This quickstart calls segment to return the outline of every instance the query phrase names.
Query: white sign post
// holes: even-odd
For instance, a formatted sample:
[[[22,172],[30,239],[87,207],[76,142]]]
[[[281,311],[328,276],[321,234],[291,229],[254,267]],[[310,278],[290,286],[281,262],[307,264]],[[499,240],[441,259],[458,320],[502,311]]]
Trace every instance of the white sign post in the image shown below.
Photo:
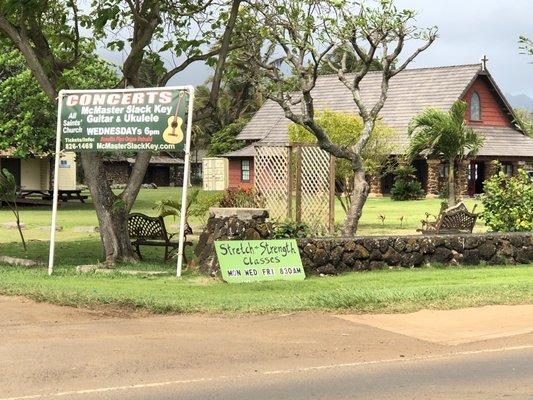
[[[183,256],[185,240],[186,219],[187,205],[187,193],[189,184],[190,168],[190,151],[193,114],[194,90],[192,86],[189,93],[188,118],[187,129],[185,145],[185,149],[183,179],[182,200],[180,217],[179,236],[179,240],[177,260],[177,265],[176,276],[181,278],[183,260]]]
[[[54,167],[53,190],[52,217],[50,239],[49,259],[48,268],[48,275],[52,275],[53,271],[55,250],[55,239],[56,235],[57,213],[58,204],[59,182],[58,183],[59,176],[59,170],[61,146],[61,121],[62,101],[63,91],[60,91],[58,98],[58,111],[56,133],[56,139],[55,154]]]
[[[190,86],[177,87],[93,90],[63,90],[59,92],[54,171],[52,215],[48,271],[49,276],[53,273],[55,250],[57,215],[59,192],[59,171],[62,136],[65,141],[65,150],[77,152],[92,151],[133,151],[137,150],[158,151],[164,150],[169,151],[183,145],[185,157],[177,264],[177,277],[181,276],[183,257],[187,202],[187,194],[190,170],[190,147],[192,126],[194,87]],[[186,91],[188,95],[186,135],[181,134],[181,125],[184,121],[180,116],[181,99]],[[125,114],[137,114],[149,114],[149,117],[139,122],[126,123],[123,119]],[[63,108],[65,96],[67,98],[65,110]],[[84,114],[97,117],[88,119]],[[171,113],[160,111],[173,109]],[[106,123],[113,126],[107,128]],[[63,114],[66,109],[68,116]],[[128,125],[123,130],[123,125]],[[91,130],[90,134],[86,131]]]

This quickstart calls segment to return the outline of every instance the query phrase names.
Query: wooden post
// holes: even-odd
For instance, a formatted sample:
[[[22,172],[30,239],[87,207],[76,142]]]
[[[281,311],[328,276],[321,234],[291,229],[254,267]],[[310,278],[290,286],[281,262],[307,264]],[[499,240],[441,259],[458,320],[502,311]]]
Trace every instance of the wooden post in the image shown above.
[[[288,200],[287,209],[287,218],[291,220],[292,214],[292,148],[289,144],[289,146],[287,146],[287,202]]]
[[[301,190],[302,156],[302,149],[300,145],[296,145],[296,150],[295,169],[296,167],[295,176],[295,219],[297,223],[301,222],[301,205],[302,201]]]
[[[335,157],[330,155],[329,172],[329,189],[330,187],[329,194],[329,230],[330,234],[334,234],[335,212]]]

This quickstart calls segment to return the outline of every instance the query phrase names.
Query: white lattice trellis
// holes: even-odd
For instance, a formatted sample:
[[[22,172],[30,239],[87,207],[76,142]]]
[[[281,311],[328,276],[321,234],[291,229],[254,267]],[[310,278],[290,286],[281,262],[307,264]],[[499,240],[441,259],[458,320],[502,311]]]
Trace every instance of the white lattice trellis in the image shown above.
[[[306,146],[300,148],[301,154],[301,175],[300,180],[301,202],[301,220],[305,222],[316,230],[324,227],[328,227],[330,223],[330,192],[331,188],[330,181],[330,155],[318,147],[312,146]]]
[[[291,217],[291,202],[290,189],[291,178],[290,163],[291,151],[290,147],[284,146],[257,146],[255,149],[254,169],[255,173],[254,179],[255,189],[262,199],[272,219],[283,219]]]
[[[332,229],[333,225],[334,177],[334,165],[333,158],[327,153],[316,146],[297,145],[293,146],[279,146],[265,145],[255,147],[255,189],[260,196],[264,205],[269,211],[271,219],[293,219],[304,222],[316,231],[320,231],[324,229]]]

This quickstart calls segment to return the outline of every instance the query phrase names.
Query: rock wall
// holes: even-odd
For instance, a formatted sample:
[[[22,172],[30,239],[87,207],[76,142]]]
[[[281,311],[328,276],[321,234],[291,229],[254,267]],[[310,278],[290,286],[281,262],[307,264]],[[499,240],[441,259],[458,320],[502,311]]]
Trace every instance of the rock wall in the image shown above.
[[[252,240],[267,239],[271,237],[271,224],[267,222],[269,216],[268,211],[264,209],[244,208],[211,208],[206,227],[200,236],[195,251],[197,257],[196,262],[201,273],[212,276],[219,276],[219,265],[216,257],[214,245],[214,240]]]
[[[522,233],[498,233],[454,235],[433,235],[343,238],[314,238],[298,240],[301,257],[307,274],[335,274],[344,272],[377,269],[388,267],[415,267],[425,265],[429,263],[459,265],[476,265],[481,263],[494,264],[525,264],[533,262],[533,231]]]
[[[533,232],[517,232],[512,233],[463,234],[451,235],[422,235],[344,238],[314,238],[298,239],[298,245],[303,264],[307,274],[336,274],[345,272],[378,269],[390,267],[416,267],[429,264],[459,265],[496,264],[524,264],[533,263]],[[206,228],[200,236],[195,252],[198,268],[204,275],[219,276],[219,268],[214,246],[215,240],[255,240],[271,238],[272,228],[268,220],[268,211],[264,209],[236,208],[211,208]]]

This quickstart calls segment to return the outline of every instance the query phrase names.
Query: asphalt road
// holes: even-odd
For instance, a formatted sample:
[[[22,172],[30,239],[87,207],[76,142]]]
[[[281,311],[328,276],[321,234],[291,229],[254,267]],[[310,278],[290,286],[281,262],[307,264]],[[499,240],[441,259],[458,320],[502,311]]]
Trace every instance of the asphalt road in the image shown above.
[[[435,343],[335,317],[327,314],[307,313],[237,317],[215,317],[203,315],[163,316],[123,315],[58,307],[0,296],[0,400],[45,399],[129,399],[174,399],[282,400],[346,399],[533,399],[533,334],[529,333],[457,345]]]
[[[246,375],[231,375],[197,379],[133,384],[119,387],[106,387],[68,392],[60,392],[53,395],[32,396],[26,398],[41,399],[67,398],[71,399],[132,400],[174,400],[178,399],[197,400],[267,400],[276,399],[309,400],[380,399],[384,400],[431,399],[533,399],[533,349],[501,350],[487,353],[459,354],[452,356],[425,359],[380,361],[365,364],[326,366],[285,370],[261,371]]]

